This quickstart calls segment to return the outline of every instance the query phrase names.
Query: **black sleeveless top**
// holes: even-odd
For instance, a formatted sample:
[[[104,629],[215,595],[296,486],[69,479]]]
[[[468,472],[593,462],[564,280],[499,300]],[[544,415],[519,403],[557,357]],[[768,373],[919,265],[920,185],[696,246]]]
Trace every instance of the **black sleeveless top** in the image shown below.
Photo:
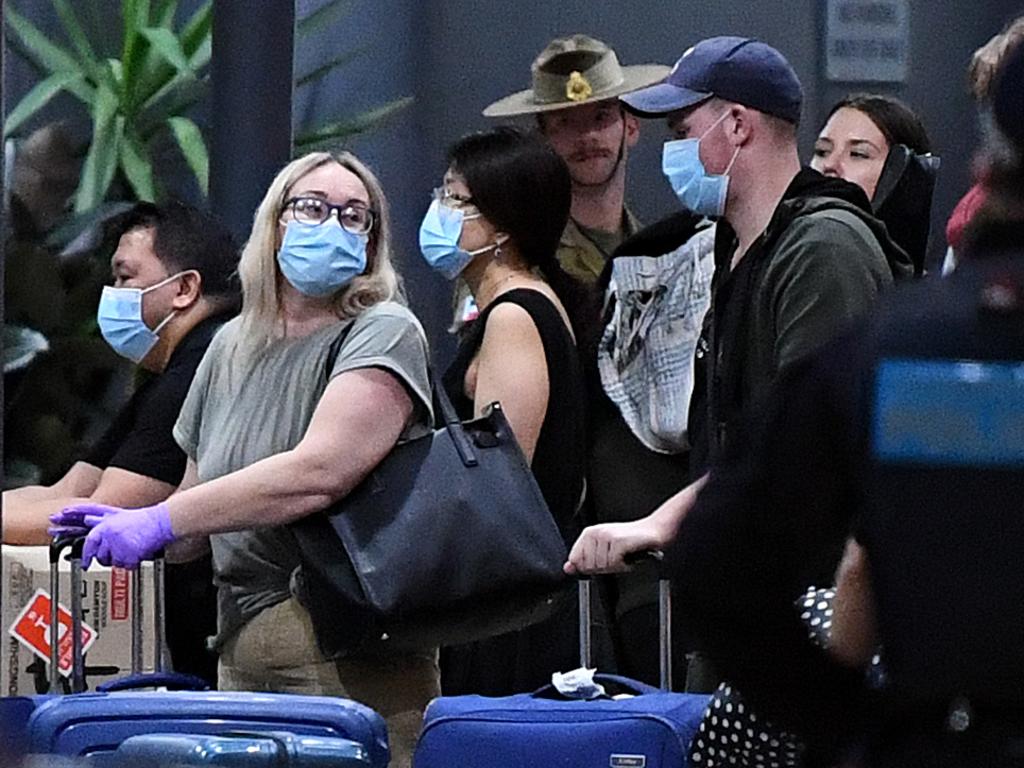
[[[574,518],[583,490],[585,467],[585,394],[581,364],[575,343],[555,305],[543,293],[530,289],[514,289],[496,297],[466,331],[454,361],[443,377],[443,384],[460,418],[468,419],[473,417],[474,403],[464,392],[465,375],[481,345],[490,312],[501,303],[513,303],[523,308],[530,316],[539,333],[544,351],[549,383],[547,408],[534,452],[531,468],[550,510],[570,543],[578,532],[578,524]]]

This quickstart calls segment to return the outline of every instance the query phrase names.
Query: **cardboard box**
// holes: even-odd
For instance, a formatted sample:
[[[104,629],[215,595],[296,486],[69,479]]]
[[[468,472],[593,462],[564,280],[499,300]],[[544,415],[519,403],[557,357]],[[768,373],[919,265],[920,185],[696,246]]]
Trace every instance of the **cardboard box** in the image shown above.
[[[39,590],[49,593],[49,552],[47,547],[31,547],[2,545],[3,592],[2,597],[2,638],[3,658],[0,664],[0,696],[45,694],[49,688],[49,663],[10,633],[12,628]],[[85,657],[87,686],[92,691],[98,683],[131,673],[132,643],[131,620],[133,612],[129,573],[121,569],[107,568],[94,564],[83,573],[82,590],[83,621],[95,631],[95,638]],[[146,563],[141,570],[142,576],[143,615],[142,636],[144,672],[154,669],[152,563]],[[60,604],[70,610],[70,564],[63,559],[60,565]],[[105,674],[89,673],[89,667],[109,667]]]

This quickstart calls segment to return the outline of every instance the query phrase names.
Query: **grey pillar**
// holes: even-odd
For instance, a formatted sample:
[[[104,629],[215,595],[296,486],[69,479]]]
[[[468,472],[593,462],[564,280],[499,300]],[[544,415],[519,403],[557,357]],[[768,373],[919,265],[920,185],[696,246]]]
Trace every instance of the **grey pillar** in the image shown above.
[[[249,235],[254,213],[272,179],[291,156],[294,34],[295,14],[294,0],[262,0],[250,3],[233,0],[214,0],[212,50],[212,124],[210,194],[210,207],[242,242]]]
[[[7,230],[7,206],[2,204],[8,190],[1,188],[0,189],[0,242],[5,245],[0,247],[0,286],[3,285],[6,254]],[[5,72],[4,61],[7,46],[6,38],[1,38],[0,43],[0,125],[7,114],[5,95],[6,91],[4,77]],[[4,420],[0,418],[0,488],[4,486],[5,474],[3,467]],[[0,145],[0,188],[6,180],[5,149]],[[5,319],[4,292],[0,290],[0,327],[2,327]],[[0,370],[0,402],[4,402],[4,388],[2,372]],[[0,565],[0,584],[4,584],[2,563]],[[0,24],[3,24],[3,7],[0,1]],[[3,609],[2,594],[4,590],[0,590],[0,616]],[[3,511],[0,504],[0,528],[2,528]],[[0,353],[4,347],[0,340]]]
[[[6,165],[6,149],[0,141],[0,241],[3,245],[0,254],[0,286],[4,285],[4,275],[6,256],[7,230],[7,206],[2,203],[6,197],[7,191],[3,186],[6,182],[7,172]],[[0,125],[7,115],[6,102],[6,83],[4,79],[5,69],[4,63],[7,47],[6,36],[0,42]],[[4,420],[0,418],[0,488],[4,486],[5,474],[3,467]],[[5,319],[4,292],[0,290],[0,328],[4,323]],[[0,372],[0,402],[4,402],[4,388],[2,372]],[[0,24],[3,24],[3,11],[2,0],[0,0]],[[0,565],[0,584],[4,583],[2,565]],[[0,527],[2,527],[2,505],[0,505]],[[0,613],[2,613],[2,597],[0,597]],[[0,340],[0,352],[4,344]]]

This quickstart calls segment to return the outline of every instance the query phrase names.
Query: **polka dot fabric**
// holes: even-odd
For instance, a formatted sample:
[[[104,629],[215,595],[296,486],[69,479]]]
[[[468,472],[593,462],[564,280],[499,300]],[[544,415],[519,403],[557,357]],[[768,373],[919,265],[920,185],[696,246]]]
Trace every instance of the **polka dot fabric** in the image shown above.
[[[689,757],[690,764],[699,768],[711,768],[717,766],[737,766],[741,768],[796,768],[801,765],[800,756],[802,747],[793,736],[748,710],[741,696],[724,682],[714,693],[691,745]]]
[[[689,761],[696,768],[712,768],[730,766],[741,768],[799,768],[802,764],[803,747],[794,736],[748,709],[740,694],[729,685],[723,682],[712,696],[690,748]],[[830,589],[816,589],[812,587],[797,601],[796,605],[813,641],[824,646],[831,626],[834,591]]]

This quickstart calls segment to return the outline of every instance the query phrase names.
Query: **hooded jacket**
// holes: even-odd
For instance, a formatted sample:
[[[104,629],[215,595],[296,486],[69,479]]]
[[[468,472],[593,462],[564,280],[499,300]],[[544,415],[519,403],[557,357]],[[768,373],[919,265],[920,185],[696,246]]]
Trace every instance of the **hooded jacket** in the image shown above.
[[[807,168],[795,175],[765,230],[733,270],[729,267],[737,246],[736,235],[725,221],[719,223],[715,246],[716,271],[712,286],[712,300],[696,352],[696,383],[689,421],[692,444],[691,475],[702,475],[709,461],[730,458],[742,442],[746,431],[744,423],[755,416],[779,376],[794,363],[813,353],[845,326],[867,315],[878,294],[895,281],[914,274],[911,258],[889,237],[884,225],[872,215],[870,204],[862,188],[840,179],[827,177]]]

